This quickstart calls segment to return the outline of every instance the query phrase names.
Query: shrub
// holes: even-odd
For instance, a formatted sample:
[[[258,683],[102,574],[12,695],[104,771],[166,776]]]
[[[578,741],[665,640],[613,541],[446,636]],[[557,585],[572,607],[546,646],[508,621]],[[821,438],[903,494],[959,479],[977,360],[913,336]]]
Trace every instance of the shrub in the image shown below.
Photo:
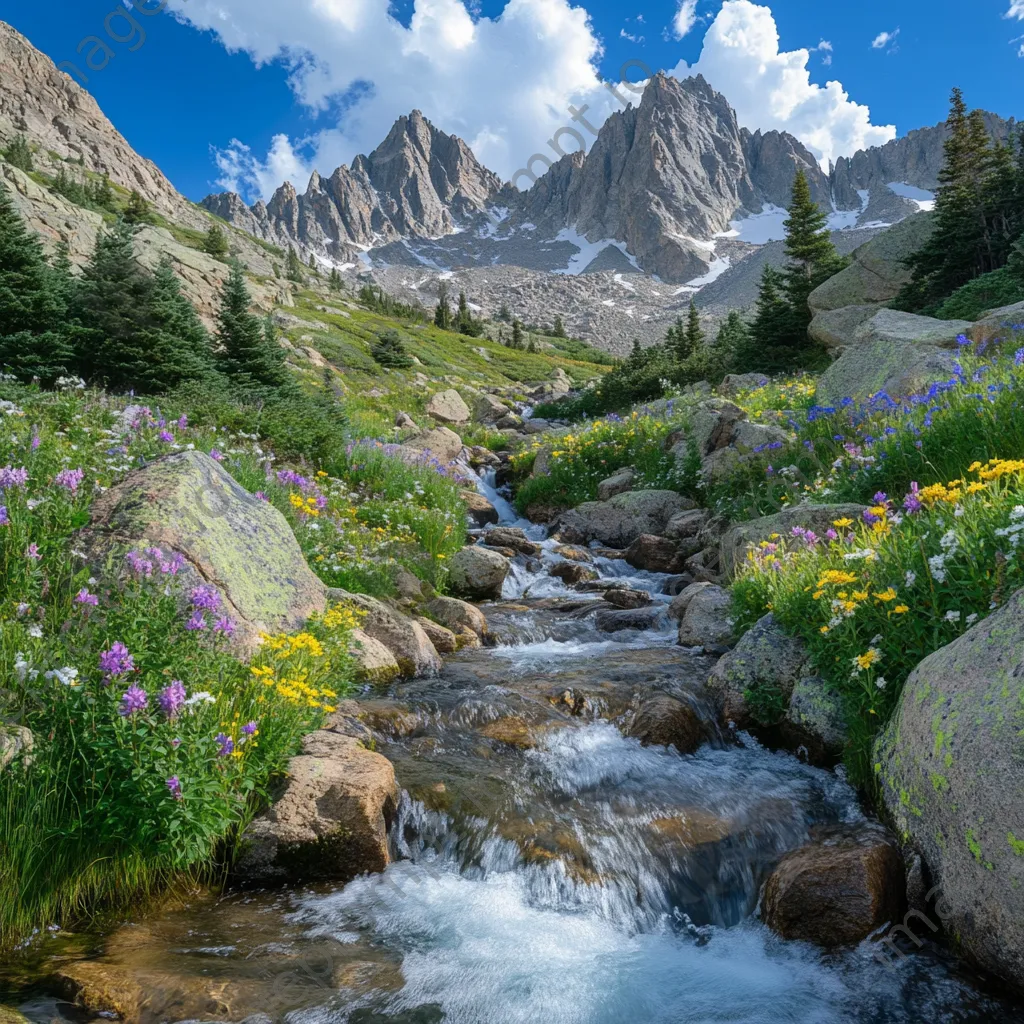
[[[413,365],[413,361],[406,351],[404,344],[397,330],[389,328],[379,334],[377,340],[371,347],[371,355],[378,364],[387,368],[407,368]]]
[[[975,320],[986,311],[1024,300],[1024,282],[1018,279],[1005,267],[978,277],[954,291],[935,311],[934,315],[941,319],[958,319]]]

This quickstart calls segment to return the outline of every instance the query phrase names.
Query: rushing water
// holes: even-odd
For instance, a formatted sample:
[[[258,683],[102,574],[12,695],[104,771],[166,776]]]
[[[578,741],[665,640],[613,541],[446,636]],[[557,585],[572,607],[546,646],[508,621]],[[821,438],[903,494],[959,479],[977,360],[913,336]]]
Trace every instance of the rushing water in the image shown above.
[[[489,483],[481,485],[506,522],[521,526],[543,547],[538,566],[516,565],[502,603],[488,610],[499,646],[457,654],[439,678],[402,683],[365,701],[378,749],[392,760],[404,792],[391,839],[395,861],[384,874],[361,877],[345,886],[199,899],[114,938],[104,960],[129,970],[151,996],[150,1021],[202,1015],[235,1020],[258,1010],[293,1024],[519,1024],[589,1024],[743,1022],[938,1022],[1024,1021],[1018,1009],[978,990],[961,964],[930,945],[901,959],[880,953],[876,942],[833,953],[776,938],[757,917],[758,890],[780,855],[806,841],[814,825],[861,822],[864,816],[842,774],[809,767],[790,755],[766,750],[750,737],[722,738],[700,696],[711,660],[680,648],[665,617],[646,632],[598,633],[582,596],[545,572],[560,557],[539,527],[516,521],[513,509]],[[644,747],[616,727],[652,688],[684,697],[706,717],[708,743],[683,757],[672,748]],[[600,574],[648,591],[662,604],[664,577],[637,572],[620,560],[596,559]],[[26,1008],[42,1024],[61,1008],[42,998]]]

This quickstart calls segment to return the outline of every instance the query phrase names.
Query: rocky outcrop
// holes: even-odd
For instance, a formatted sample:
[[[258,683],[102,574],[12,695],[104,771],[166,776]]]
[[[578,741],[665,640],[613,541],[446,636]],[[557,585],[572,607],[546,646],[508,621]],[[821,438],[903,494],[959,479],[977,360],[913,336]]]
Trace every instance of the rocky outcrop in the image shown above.
[[[0,772],[16,760],[21,759],[28,763],[34,744],[34,738],[32,733],[27,727],[0,724]]]
[[[511,409],[492,394],[483,393],[478,396],[475,403],[474,415],[477,422],[487,425],[494,425],[510,415]]]
[[[794,527],[808,528],[822,537],[836,520],[849,519],[857,521],[865,510],[865,506],[852,503],[838,503],[827,505],[797,505],[768,516],[735,524],[726,531],[719,542],[721,572],[729,576],[740,568],[750,547],[775,535],[787,538]]]
[[[383,871],[389,862],[387,831],[397,811],[398,791],[392,764],[381,755],[364,748],[356,739],[323,729],[304,737],[301,754],[289,762],[286,785],[271,807],[254,819],[242,835],[234,870],[239,879],[247,883],[322,881],[347,881],[361,873]]]
[[[818,381],[818,400],[820,404],[837,404],[845,398],[861,400],[882,392],[895,399],[901,399],[936,381],[948,380],[952,376],[957,337],[972,330],[972,322],[955,320],[946,321],[888,309],[881,309],[854,329],[852,338],[840,357],[827,369]]]
[[[1019,752],[1024,703],[1024,591],[1017,591],[1004,606],[951,643],[926,657],[908,677],[897,711],[879,741],[875,754],[884,801],[900,832],[918,847],[931,874],[938,896],[935,912],[964,953],[980,966],[1020,988],[1024,977],[1024,767]]]
[[[922,247],[934,229],[934,217],[928,213],[918,213],[899,222],[858,248],[852,253],[847,267],[827,280],[810,294],[808,302],[813,314],[837,310],[847,306],[880,305],[890,302],[911,279],[911,272],[904,261]]]
[[[498,523],[500,516],[492,503],[476,490],[462,490],[461,496],[467,511],[468,518],[475,526],[482,527]]]
[[[468,423],[471,417],[470,409],[457,390],[449,389],[433,395],[428,402],[425,410],[428,416],[441,423],[456,425]]]
[[[563,542],[574,544],[586,544],[596,540],[601,544],[619,548],[627,547],[643,534],[662,535],[671,517],[677,513],[693,507],[695,503],[672,491],[648,490],[622,493],[605,502],[588,502],[558,516],[553,530]]]
[[[500,598],[503,584],[510,570],[509,560],[496,552],[479,546],[472,546],[461,549],[452,559],[449,568],[449,584],[453,592],[463,597],[473,600],[486,600]]]
[[[435,675],[441,667],[441,660],[426,634],[418,623],[387,606],[381,601],[366,595],[356,594],[332,587],[327,594],[332,601],[339,601],[353,607],[361,616],[360,628],[365,635],[376,641],[389,651],[398,665],[401,674],[406,677]]]
[[[905,900],[904,877],[902,859],[893,837],[880,827],[864,824],[820,829],[809,844],[784,856],[765,884],[760,913],[766,924],[784,938],[806,941],[828,948],[859,943],[882,925],[901,919]]]
[[[181,554],[185,561],[179,577],[186,589],[201,584],[216,587],[225,613],[235,625],[233,644],[244,653],[259,644],[259,634],[300,630],[312,613],[323,610],[327,597],[326,588],[307,565],[293,533],[283,515],[267,502],[259,501],[237,483],[216,461],[198,450],[167,456],[132,472],[93,503],[90,525],[82,539],[90,564],[107,573],[124,573],[126,553],[146,545]]]

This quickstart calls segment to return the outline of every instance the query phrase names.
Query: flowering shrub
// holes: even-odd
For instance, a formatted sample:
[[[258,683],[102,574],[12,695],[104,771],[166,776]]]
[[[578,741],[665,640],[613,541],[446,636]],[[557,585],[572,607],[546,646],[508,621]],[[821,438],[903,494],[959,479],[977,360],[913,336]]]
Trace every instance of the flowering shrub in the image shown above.
[[[614,414],[549,442],[555,446],[547,455],[548,473],[525,480],[517,490],[516,505],[522,511],[535,501],[570,507],[596,498],[598,484],[622,467],[631,466],[638,472],[634,489],[666,489],[695,494],[698,488],[699,458],[680,464],[672,450],[685,414],[685,406],[668,402],[662,415],[635,412],[625,419]],[[518,477],[524,477],[532,470],[542,447],[538,440],[529,448],[512,456],[511,463]]]
[[[850,762],[861,782],[869,777],[871,740],[894,708],[908,674],[928,654],[950,642],[1024,585],[1024,460],[994,460],[973,463],[963,477],[924,486],[912,481],[904,494],[895,498],[877,492],[859,522],[839,518],[823,537],[798,527],[787,537],[775,536],[751,550],[733,589],[735,605],[744,627],[771,609],[784,629],[805,638],[816,669],[844,702],[853,741]]]

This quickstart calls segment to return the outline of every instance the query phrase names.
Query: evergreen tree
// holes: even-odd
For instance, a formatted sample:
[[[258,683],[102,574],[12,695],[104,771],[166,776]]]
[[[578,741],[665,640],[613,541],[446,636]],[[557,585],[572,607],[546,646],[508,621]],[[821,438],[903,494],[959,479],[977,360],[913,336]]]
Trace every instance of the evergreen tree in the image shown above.
[[[737,369],[742,372],[765,371],[771,372],[790,368],[794,360],[793,346],[794,330],[791,309],[783,291],[784,283],[783,273],[770,265],[766,265],[762,273],[753,322],[750,329],[751,341],[751,361],[748,365],[738,364]]]
[[[212,223],[206,233],[203,242],[203,251],[212,256],[219,258],[228,255],[229,251],[229,246],[226,235],[218,224]]]
[[[513,318],[510,310],[507,304],[503,302],[500,307],[497,318],[505,323],[510,324]]]
[[[329,288],[333,291],[342,291],[342,281],[340,273],[336,267],[331,270],[329,278]]]
[[[220,369],[239,386],[245,389],[287,389],[291,382],[285,363],[285,353],[276,340],[276,331],[269,315],[263,322],[250,312],[251,299],[241,264],[235,259],[231,265],[230,275],[221,290],[217,338],[220,348],[217,354]]]
[[[455,326],[458,333],[470,337],[479,337],[483,332],[483,324],[472,316],[464,291],[460,291]]]
[[[389,368],[408,368],[414,364],[407,352],[401,337],[397,330],[390,328],[381,333],[371,348],[371,356],[379,365]]]
[[[738,312],[733,309],[721,324],[716,337],[715,346],[723,363],[729,367],[743,367],[752,361],[753,355],[750,349],[750,331]]]
[[[1011,249],[1006,268],[1012,277],[1024,287],[1024,233],[1020,238],[1015,242]]]
[[[447,283],[442,281],[438,287],[438,303],[435,310],[434,319],[435,326],[443,330],[447,331],[452,329],[452,315],[449,296],[449,289]]]
[[[53,267],[48,265],[38,238],[28,231],[14,207],[6,188],[0,183],[0,371],[11,372],[25,381],[37,376],[46,386],[71,370],[73,358],[66,332],[66,303],[70,285],[70,267],[65,254],[55,259]]]
[[[74,177],[68,174],[64,166],[58,168],[57,174],[51,187],[52,191],[62,196],[77,205],[84,206],[92,203],[83,184]]]
[[[552,330],[552,336],[558,338],[566,338],[567,336],[561,315],[556,315],[554,319],[554,324]]]
[[[10,164],[26,172],[34,171],[34,163],[30,147],[24,135],[17,135],[0,154]]]
[[[72,311],[75,322],[72,331],[77,370],[85,379],[97,381],[113,389],[138,389],[148,377],[151,356],[149,330],[154,287],[153,280],[136,261],[133,250],[133,228],[122,219],[112,229],[98,238],[95,249],[75,293]]]
[[[180,283],[169,256],[163,255],[153,278],[149,323],[145,331],[149,342],[149,360],[136,385],[137,390],[154,394],[170,390],[187,381],[209,378],[213,371],[213,358],[210,338],[195,309],[181,292]]]
[[[286,259],[285,275],[288,280],[300,284],[305,284],[305,278],[301,262],[293,246],[289,246]]]
[[[131,224],[149,224],[153,219],[153,215],[150,211],[150,206],[134,188],[125,207],[124,218]],[[112,187],[110,183],[104,176],[103,180],[108,188]],[[111,202],[114,202],[114,190],[111,188]],[[104,207],[108,204],[97,201],[97,205]]]
[[[692,297],[689,306],[687,322],[685,328],[681,333],[677,333],[677,358],[683,361],[694,356],[704,348],[706,338],[702,328],[699,314]]]
[[[319,268],[314,255],[311,252],[308,262],[308,266],[313,275],[318,278],[320,277]]]
[[[99,183],[89,183],[86,189],[89,202],[100,209],[116,213],[116,198],[108,176],[104,174]],[[133,191],[124,212],[124,219],[131,224],[149,223],[152,219],[149,210],[149,205],[143,197],[137,192]]]
[[[512,331],[510,347],[515,350],[522,350],[524,347],[524,336],[523,325],[518,319],[514,319],[512,325]]]
[[[535,340],[531,337],[527,346],[526,351],[531,354],[537,354],[538,350]]]

